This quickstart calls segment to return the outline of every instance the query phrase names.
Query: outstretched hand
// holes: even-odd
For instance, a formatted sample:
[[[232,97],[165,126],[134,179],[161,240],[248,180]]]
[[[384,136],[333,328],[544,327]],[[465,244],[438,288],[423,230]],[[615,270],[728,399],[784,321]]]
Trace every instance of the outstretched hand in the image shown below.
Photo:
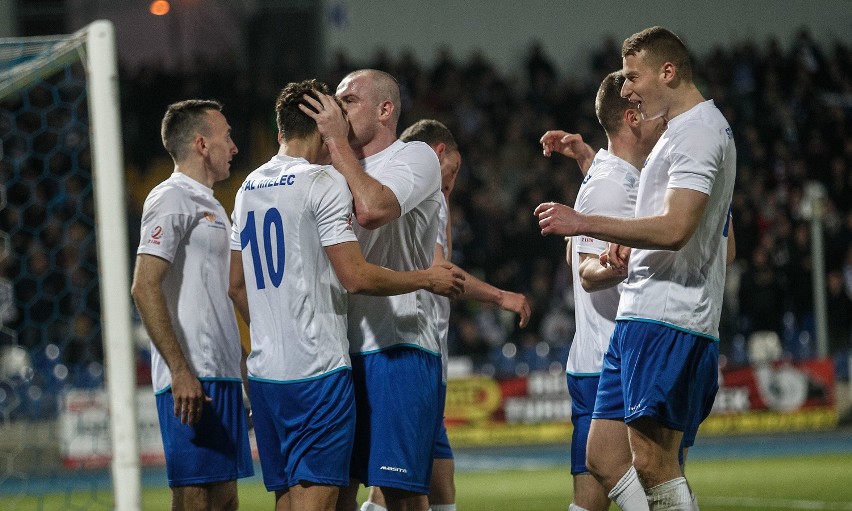
[[[595,155],[594,149],[586,143],[584,141],[581,135],[567,132],[560,130],[549,130],[541,137],[540,142],[542,146],[544,156],[550,157],[553,152],[557,152],[569,158],[576,160],[584,176],[590,167]]]
[[[465,277],[463,271],[457,267],[449,263],[444,263],[433,266],[426,270],[429,275],[429,287],[427,288],[430,292],[453,299],[464,293],[464,283]]]
[[[542,235],[549,235],[554,234],[564,236],[570,236],[581,234],[580,227],[581,215],[572,208],[562,204],[551,202],[541,204],[535,209],[534,214],[538,217]]]

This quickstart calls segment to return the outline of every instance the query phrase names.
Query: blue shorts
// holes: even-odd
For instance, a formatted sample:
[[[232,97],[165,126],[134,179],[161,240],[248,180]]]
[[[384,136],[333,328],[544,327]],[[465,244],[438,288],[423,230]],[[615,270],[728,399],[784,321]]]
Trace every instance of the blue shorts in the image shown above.
[[[352,477],[360,481],[366,486],[390,487],[428,495],[435,440],[442,422],[442,408],[441,361],[440,357],[415,347],[403,346],[352,357],[357,413],[356,437],[352,463]]]
[[[249,379],[254,426],[264,483],[268,491],[286,490],[302,482],[336,486],[348,486],[351,456],[355,427],[355,405],[351,371],[346,367],[315,379],[295,382],[276,382],[254,379]]]
[[[201,418],[195,426],[181,424],[180,419],[174,415],[174,399],[170,389],[155,396],[165,456],[168,485],[172,487],[190,486],[229,481],[252,476],[254,472],[248,435],[247,418],[243,402],[241,381],[220,380],[202,381],[202,389],[212,402],[204,404]]]
[[[575,475],[589,472],[585,462],[586,458],[587,442],[598,388],[599,376],[575,376],[567,373],[567,384],[572,403],[571,419],[573,428],[571,447],[571,474]]]
[[[453,453],[449,441],[446,428],[443,417],[442,417],[433,452],[433,459],[453,459]],[[446,392],[447,388],[445,382],[442,386],[442,391],[441,410],[443,415],[446,399]]]
[[[593,418],[623,420],[627,423],[640,417],[648,417],[668,428],[683,432],[683,448],[693,445],[699,425],[710,413],[718,387],[718,343],[711,338],[687,332],[660,323],[632,320],[618,320],[609,347],[605,354]]]

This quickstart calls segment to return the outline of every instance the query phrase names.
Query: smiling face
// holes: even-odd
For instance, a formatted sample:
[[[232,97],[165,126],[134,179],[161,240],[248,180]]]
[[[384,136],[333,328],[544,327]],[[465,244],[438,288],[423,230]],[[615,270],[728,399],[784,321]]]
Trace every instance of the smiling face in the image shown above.
[[[231,160],[238,150],[231,137],[231,128],[223,114],[215,110],[207,110],[206,125],[203,136],[207,151],[204,157],[205,166],[214,183],[228,178],[230,174],[230,168]]]
[[[664,65],[654,65],[646,55],[646,51],[642,50],[637,53],[628,55],[623,58],[623,66],[622,70],[625,80],[621,90],[621,96],[626,98],[635,104],[645,120],[653,119],[665,116],[668,108],[665,91],[667,87],[663,80],[664,76]]]

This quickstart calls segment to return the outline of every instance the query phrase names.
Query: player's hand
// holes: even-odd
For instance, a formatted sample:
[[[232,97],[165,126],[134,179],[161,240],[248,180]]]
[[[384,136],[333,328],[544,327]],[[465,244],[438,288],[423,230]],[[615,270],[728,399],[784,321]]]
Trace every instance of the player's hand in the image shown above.
[[[212,401],[209,397],[205,395],[200,382],[189,370],[173,372],[171,388],[174,400],[174,415],[179,418],[182,424],[193,426],[199,421],[202,415],[204,404]]]
[[[580,233],[580,223],[583,217],[571,207],[562,204],[551,202],[541,204],[535,209],[534,214],[538,217],[542,235],[546,235],[555,234],[563,236],[572,236]]]
[[[539,139],[542,146],[544,156],[550,157],[553,152],[557,152],[569,158],[576,160],[584,176],[590,167],[595,155],[594,149],[586,143],[584,141],[581,135],[567,132],[560,130],[549,130]]]
[[[465,278],[464,274],[460,269],[449,263],[446,263],[433,266],[426,270],[428,277],[429,284],[427,288],[430,292],[453,299],[456,298],[464,292],[464,282]]]
[[[344,143],[348,144],[348,136],[350,129],[350,125],[344,112],[334,97],[320,92],[316,92],[318,100],[306,94],[302,97],[311,108],[304,104],[299,104],[299,108],[316,122],[318,130],[325,142],[332,141],[339,143]]]
[[[526,326],[529,320],[531,313],[531,309],[526,297],[522,294],[506,291],[501,291],[500,294],[499,305],[502,309],[512,311],[519,315],[519,326],[522,328]]]
[[[614,243],[609,243],[608,249],[601,253],[599,259],[602,266],[609,267],[619,275],[627,276],[627,267],[632,248]]]

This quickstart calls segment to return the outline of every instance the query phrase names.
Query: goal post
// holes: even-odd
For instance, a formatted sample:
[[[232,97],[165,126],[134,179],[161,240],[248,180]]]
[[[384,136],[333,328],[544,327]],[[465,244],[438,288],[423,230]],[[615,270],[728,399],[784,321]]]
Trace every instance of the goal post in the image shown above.
[[[0,427],[20,432],[19,438],[28,442],[36,434],[26,432],[45,423],[55,442],[59,395],[73,384],[74,370],[101,386],[105,383],[108,399],[112,490],[116,511],[141,510],[141,482],[135,353],[131,315],[126,196],[119,100],[119,87],[114,26],[110,21],[99,20],[70,35],[0,39],[0,127],[2,162],[0,177],[0,282],[9,292],[0,293]],[[92,347],[100,337],[103,347]],[[53,445],[39,448],[52,453]]]
[[[109,399],[112,458],[111,465],[116,511],[141,509],[141,482],[137,426],[135,366],[132,335],[127,246],[127,233],[123,158],[119,101],[119,85],[114,28],[111,22],[99,19],[86,27],[89,108],[90,112],[90,130],[97,231],[97,248],[100,271],[100,284],[103,314],[102,321],[106,377]]]

